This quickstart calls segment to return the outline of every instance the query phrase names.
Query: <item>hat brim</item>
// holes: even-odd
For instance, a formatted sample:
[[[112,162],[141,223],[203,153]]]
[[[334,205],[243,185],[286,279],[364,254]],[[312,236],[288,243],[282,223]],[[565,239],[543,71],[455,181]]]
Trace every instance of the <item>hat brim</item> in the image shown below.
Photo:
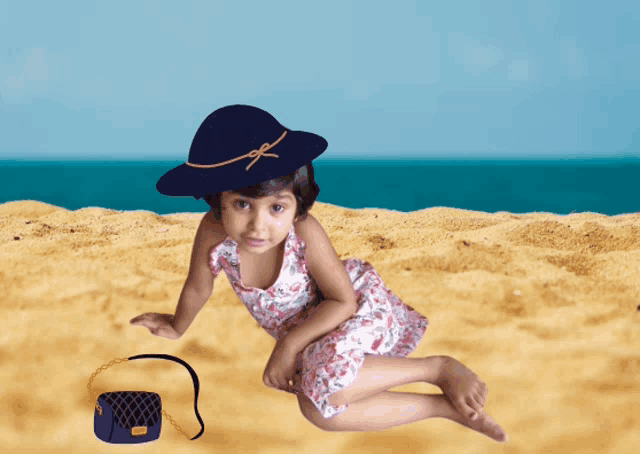
[[[157,191],[163,195],[177,197],[202,197],[206,195],[252,186],[262,182],[289,174],[315,159],[325,151],[328,145],[327,141],[322,137],[313,133],[302,131],[289,131],[284,139],[275,147],[265,153],[278,155],[278,157],[264,156],[259,157],[247,171],[246,167],[256,159],[248,157],[221,166],[210,168],[198,168],[183,164],[170,170],[160,177],[156,185]]]

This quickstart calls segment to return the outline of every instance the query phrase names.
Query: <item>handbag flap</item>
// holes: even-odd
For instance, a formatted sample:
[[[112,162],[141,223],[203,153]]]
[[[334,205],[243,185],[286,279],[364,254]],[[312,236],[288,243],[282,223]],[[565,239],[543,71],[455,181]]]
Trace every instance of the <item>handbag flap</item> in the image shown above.
[[[115,392],[107,392],[99,395],[109,406],[112,410],[114,415],[114,422],[123,428],[128,429],[135,427],[144,426],[149,427],[154,425],[160,420],[161,412],[161,398],[157,393],[141,391],[119,391]]]

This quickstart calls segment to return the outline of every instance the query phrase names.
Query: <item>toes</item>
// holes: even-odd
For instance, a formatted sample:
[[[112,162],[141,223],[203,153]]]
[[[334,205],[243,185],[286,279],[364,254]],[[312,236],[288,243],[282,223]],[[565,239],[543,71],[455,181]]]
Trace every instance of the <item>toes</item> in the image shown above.
[[[465,399],[464,406],[464,410],[463,415],[467,415],[468,418],[475,419],[478,415],[478,413],[482,411],[482,406],[477,402],[473,396],[469,396]]]
[[[478,413],[482,411],[483,410],[483,406],[481,403],[477,402],[477,400],[473,398],[469,398],[469,405],[473,410],[476,413]]]
[[[470,408],[463,397],[461,397],[457,399],[456,398],[455,405],[458,411],[461,415],[463,415],[468,418],[471,417],[474,412],[472,408]]]
[[[480,385],[479,389],[479,393],[483,398],[486,403],[486,401],[488,393],[488,388],[484,382],[481,382]]]
[[[461,398],[457,402],[458,411],[467,418],[473,420],[477,418],[478,414],[477,410],[473,407],[479,405],[474,402],[471,402],[471,399],[467,399]]]

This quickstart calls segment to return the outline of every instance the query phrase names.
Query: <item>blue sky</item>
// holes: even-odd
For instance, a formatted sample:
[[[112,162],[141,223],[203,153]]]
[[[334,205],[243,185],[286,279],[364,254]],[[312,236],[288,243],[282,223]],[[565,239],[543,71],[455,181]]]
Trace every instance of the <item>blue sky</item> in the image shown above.
[[[211,111],[228,104],[251,104],[267,110],[289,129],[312,131],[328,139],[329,147],[320,159],[392,157],[424,158],[640,156],[640,1],[609,2],[563,0],[511,1],[298,1],[166,1],[118,0],[90,1],[0,0],[0,158],[185,160],[198,125]]]

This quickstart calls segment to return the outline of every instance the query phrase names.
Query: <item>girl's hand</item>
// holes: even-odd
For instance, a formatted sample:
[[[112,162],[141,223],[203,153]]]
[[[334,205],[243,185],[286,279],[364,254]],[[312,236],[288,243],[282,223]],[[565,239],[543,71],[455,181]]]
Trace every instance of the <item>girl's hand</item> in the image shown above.
[[[174,340],[182,336],[181,334],[174,329],[172,325],[174,316],[173,314],[148,313],[144,313],[130,320],[130,325],[146,326],[153,335],[154,335]]]
[[[291,380],[295,386],[299,378],[297,371],[297,358],[298,352],[289,346],[282,338],[277,342],[266,366],[263,376],[263,381],[266,386],[289,392],[293,385],[290,386],[289,381]]]

